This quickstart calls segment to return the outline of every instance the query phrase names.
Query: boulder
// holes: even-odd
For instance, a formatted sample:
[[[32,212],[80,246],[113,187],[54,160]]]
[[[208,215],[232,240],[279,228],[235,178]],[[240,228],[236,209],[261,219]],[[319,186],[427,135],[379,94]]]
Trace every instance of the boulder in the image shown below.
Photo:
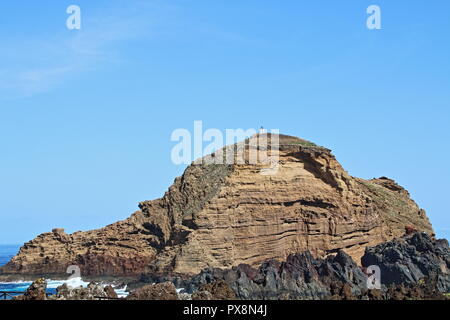
[[[65,229],[63,228],[54,228],[52,231],[52,233],[59,234],[65,234]]]
[[[29,286],[24,295],[16,297],[15,296],[15,300],[46,300],[47,298],[46,294],[47,286],[45,279],[41,278],[35,281]]]
[[[165,282],[157,284],[147,285],[132,292],[128,295],[127,300],[178,300],[177,292],[175,286],[170,282]]]
[[[236,299],[235,294],[228,284],[223,280],[219,280],[212,283],[204,284],[199,287],[198,291],[193,293],[192,300],[232,300]]]
[[[107,298],[114,299],[118,299],[118,295],[117,294],[111,285],[109,285],[103,288],[103,289],[106,294]]]

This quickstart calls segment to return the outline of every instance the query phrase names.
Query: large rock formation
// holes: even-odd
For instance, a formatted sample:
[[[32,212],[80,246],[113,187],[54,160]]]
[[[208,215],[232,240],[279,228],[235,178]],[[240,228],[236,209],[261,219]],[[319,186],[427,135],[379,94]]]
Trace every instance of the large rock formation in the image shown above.
[[[343,250],[358,261],[367,246],[372,246],[403,235],[407,226],[413,225],[416,230],[434,233],[425,214],[409,196],[407,191],[388,178],[366,180],[350,176],[341,166],[329,150],[298,138],[286,136],[258,135],[260,139],[269,137],[269,147],[255,146],[252,140],[236,145],[247,157],[254,151],[261,157],[268,154],[272,157],[278,157],[275,174],[273,161],[261,161],[253,165],[248,161],[235,161],[231,164],[193,164],[177,179],[161,199],[139,203],[140,210],[127,219],[97,230],[67,234],[61,228],[41,235],[24,245],[18,254],[2,269],[2,273],[23,274],[64,274],[68,265],[79,265],[83,275],[133,275],[156,272],[170,272],[194,274],[207,267],[228,268],[242,264],[257,266],[267,259],[284,260],[291,254],[308,250],[317,258]],[[232,148],[226,148],[203,159],[209,161],[225,158]]]

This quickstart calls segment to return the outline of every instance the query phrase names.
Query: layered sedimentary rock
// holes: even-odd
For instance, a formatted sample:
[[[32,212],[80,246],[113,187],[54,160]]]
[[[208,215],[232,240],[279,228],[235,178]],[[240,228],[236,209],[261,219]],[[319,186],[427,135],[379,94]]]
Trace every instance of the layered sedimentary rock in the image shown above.
[[[295,137],[258,135],[270,141],[267,147],[255,146],[251,140],[231,147],[234,151],[242,151],[246,160],[223,164],[210,164],[227,156],[230,147],[207,157],[203,163],[190,165],[160,199],[139,203],[140,210],[127,219],[97,230],[67,234],[59,228],[39,236],[22,247],[19,253],[2,269],[2,273],[43,274],[64,273],[69,265],[79,265],[83,275],[135,275],[143,273],[169,272],[195,274],[206,267],[227,268],[241,264],[257,266],[267,259],[284,260],[291,254],[308,250],[316,257],[322,257],[343,250],[358,261],[367,246],[372,246],[403,235],[407,227],[434,234],[425,213],[409,196],[407,191],[388,178],[365,180],[350,176],[341,166],[329,150]],[[248,160],[254,152],[261,159],[268,155],[271,160],[254,163]]]

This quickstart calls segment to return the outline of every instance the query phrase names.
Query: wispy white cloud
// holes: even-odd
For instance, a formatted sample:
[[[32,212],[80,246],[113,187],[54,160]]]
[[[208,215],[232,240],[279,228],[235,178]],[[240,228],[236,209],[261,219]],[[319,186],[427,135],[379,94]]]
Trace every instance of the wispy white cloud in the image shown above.
[[[230,32],[210,23],[194,21],[183,15],[183,11],[180,7],[168,4],[160,0],[133,0],[131,6],[129,1],[111,1],[109,8],[99,8],[97,12],[86,12],[81,6],[82,20],[82,30],[64,30],[58,34],[42,36],[31,34],[27,37],[3,41],[0,55],[0,100],[5,100],[30,96],[50,91],[56,88],[65,81],[78,74],[93,71],[104,64],[119,63],[126,60],[126,55],[122,54],[123,45],[132,40],[145,41],[154,37],[174,40],[179,39],[186,41],[196,41],[200,38],[211,39],[227,42],[249,42],[240,35]]]
[[[108,9],[104,9],[96,13],[83,14],[82,7],[82,30],[66,30],[50,37],[35,38],[35,37],[16,39],[12,42],[2,44],[0,58],[3,62],[0,67],[0,99],[4,100],[21,97],[30,96],[48,91],[53,89],[73,75],[92,70],[102,63],[116,63],[123,59],[118,48],[122,42],[136,38],[150,36],[164,8],[151,2],[140,2],[138,6],[129,7],[112,7]]]

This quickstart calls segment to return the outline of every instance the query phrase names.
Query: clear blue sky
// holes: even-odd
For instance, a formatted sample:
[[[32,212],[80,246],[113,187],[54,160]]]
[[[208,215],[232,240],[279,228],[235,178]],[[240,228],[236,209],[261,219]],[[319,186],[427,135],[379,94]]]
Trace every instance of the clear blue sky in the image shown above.
[[[450,2],[446,0],[346,1],[321,1],[199,0],[168,1],[100,0],[41,1],[9,0],[0,2],[0,243],[21,243],[55,227],[64,227],[69,232],[100,227],[127,217],[136,210],[139,201],[160,197],[184,168],[172,164],[170,134],[177,128],[192,129],[194,120],[202,120],[206,128],[275,128],[284,133],[303,137],[330,148],[350,174],[365,178],[388,176],[398,181],[427,212],[439,236],[450,238],[449,164],[450,154]],[[82,8],[82,30],[73,32],[66,29],[66,7],[75,3]],[[366,8],[373,3],[382,8],[382,30],[372,32],[366,28]]]

